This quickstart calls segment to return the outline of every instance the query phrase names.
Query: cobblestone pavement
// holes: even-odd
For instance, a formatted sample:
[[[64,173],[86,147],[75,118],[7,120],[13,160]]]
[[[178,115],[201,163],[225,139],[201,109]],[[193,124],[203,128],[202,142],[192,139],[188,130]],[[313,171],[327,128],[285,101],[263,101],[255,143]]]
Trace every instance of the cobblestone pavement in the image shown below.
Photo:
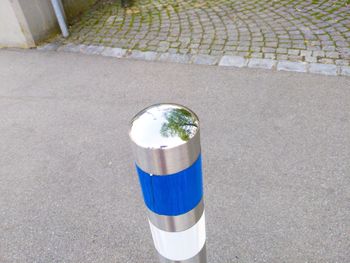
[[[341,65],[349,66],[350,56],[350,0],[337,1],[299,0],[282,0],[278,1],[264,0],[196,0],[192,1],[176,0],[138,0],[128,3],[129,8],[123,8],[119,1],[104,1],[100,2],[74,22],[70,30],[72,35],[64,43],[69,43],[123,48],[129,50],[151,51],[181,54],[201,54],[215,56],[230,55],[248,58],[259,58]]]
[[[77,19],[70,28],[71,36],[67,39],[60,39],[55,43],[46,45],[42,49],[76,52],[116,57],[129,57],[138,59],[225,66],[261,68],[332,75],[341,75],[350,76],[350,0],[334,1],[302,0],[283,0],[279,1],[257,0],[195,0],[191,1],[155,0],[136,0],[128,3],[128,7],[122,7],[120,1],[101,0],[90,10]]]

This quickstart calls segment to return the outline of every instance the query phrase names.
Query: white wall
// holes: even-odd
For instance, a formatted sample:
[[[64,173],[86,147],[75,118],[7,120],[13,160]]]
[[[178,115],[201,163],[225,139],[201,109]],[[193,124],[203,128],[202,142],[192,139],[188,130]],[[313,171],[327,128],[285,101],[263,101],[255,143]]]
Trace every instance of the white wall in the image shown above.
[[[28,24],[29,29],[35,42],[37,43],[46,39],[55,34],[59,32],[58,24],[56,19],[52,5],[50,0],[17,0],[20,6]]]
[[[33,47],[60,32],[56,18],[50,0],[0,0],[0,47],[22,47],[24,48]],[[62,1],[66,11],[68,19],[71,19],[87,9],[97,1],[95,0],[64,0]]]
[[[28,35],[28,30],[25,23],[22,23],[23,19],[17,17],[17,8],[14,3],[7,0],[0,0],[0,46],[11,47],[20,47],[27,48],[33,46],[33,42]]]

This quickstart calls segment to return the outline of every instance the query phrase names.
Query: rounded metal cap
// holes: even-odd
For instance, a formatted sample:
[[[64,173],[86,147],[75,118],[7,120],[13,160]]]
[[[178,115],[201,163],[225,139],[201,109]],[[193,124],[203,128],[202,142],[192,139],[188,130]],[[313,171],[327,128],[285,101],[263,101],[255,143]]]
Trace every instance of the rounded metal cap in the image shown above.
[[[195,113],[183,106],[175,104],[155,104],[141,111],[132,119],[129,135],[131,139],[134,153],[137,165],[144,171],[153,175],[165,175],[179,172],[191,166],[198,158],[200,151],[199,128],[199,120]]]

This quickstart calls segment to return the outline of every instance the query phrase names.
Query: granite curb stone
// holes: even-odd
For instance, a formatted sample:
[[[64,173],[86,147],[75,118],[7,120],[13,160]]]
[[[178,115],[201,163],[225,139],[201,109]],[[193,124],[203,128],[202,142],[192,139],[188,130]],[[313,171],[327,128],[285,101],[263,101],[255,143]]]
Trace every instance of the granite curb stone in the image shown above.
[[[210,65],[210,66],[217,65],[221,67],[235,67],[239,68],[244,67],[266,69],[274,69],[280,71],[284,71],[308,73],[327,75],[334,76],[338,75],[345,76],[350,76],[350,66],[338,66],[331,64],[312,63],[302,62],[295,62],[284,60],[276,60],[260,58],[253,58],[247,59],[243,57],[230,55],[216,56],[201,54],[197,54],[193,55],[187,54],[170,53],[166,52],[164,53],[149,51],[129,50],[125,49],[91,45],[76,45],[71,43],[69,44],[65,44],[60,46],[49,44],[38,47],[37,50],[42,51],[71,52],[76,52],[91,55],[99,55],[118,58],[127,58],[151,61],[156,61],[180,63],[187,64]]]
[[[283,61],[279,61],[277,64],[277,70],[280,71],[285,71],[302,72],[307,72],[307,63],[299,62]]]
[[[243,57],[235,56],[225,55],[220,59],[219,66],[234,67],[243,67],[247,66],[248,60]]]
[[[276,64],[276,60],[268,59],[251,58],[248,63],[248,67],[251,68],[271,69],[273,69],[274,68]]]

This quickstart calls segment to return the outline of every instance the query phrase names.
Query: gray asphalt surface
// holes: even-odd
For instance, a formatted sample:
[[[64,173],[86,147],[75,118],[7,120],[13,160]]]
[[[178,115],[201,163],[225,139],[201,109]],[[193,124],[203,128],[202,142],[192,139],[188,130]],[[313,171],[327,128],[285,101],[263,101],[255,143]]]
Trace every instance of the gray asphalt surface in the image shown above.
[[[350,262],[350,78],[245,69],[229,69],[214,67],[146,62],[63,53],[1,50],[0,58],[0,262],[158,262],[153,246],[137,177],[134,170],[128,136],[128,123],[132,116],[144,107],[157,102],[175,102],[191,107],[200,116],[204,167],[208,258],[210,263],[253,262]]]

